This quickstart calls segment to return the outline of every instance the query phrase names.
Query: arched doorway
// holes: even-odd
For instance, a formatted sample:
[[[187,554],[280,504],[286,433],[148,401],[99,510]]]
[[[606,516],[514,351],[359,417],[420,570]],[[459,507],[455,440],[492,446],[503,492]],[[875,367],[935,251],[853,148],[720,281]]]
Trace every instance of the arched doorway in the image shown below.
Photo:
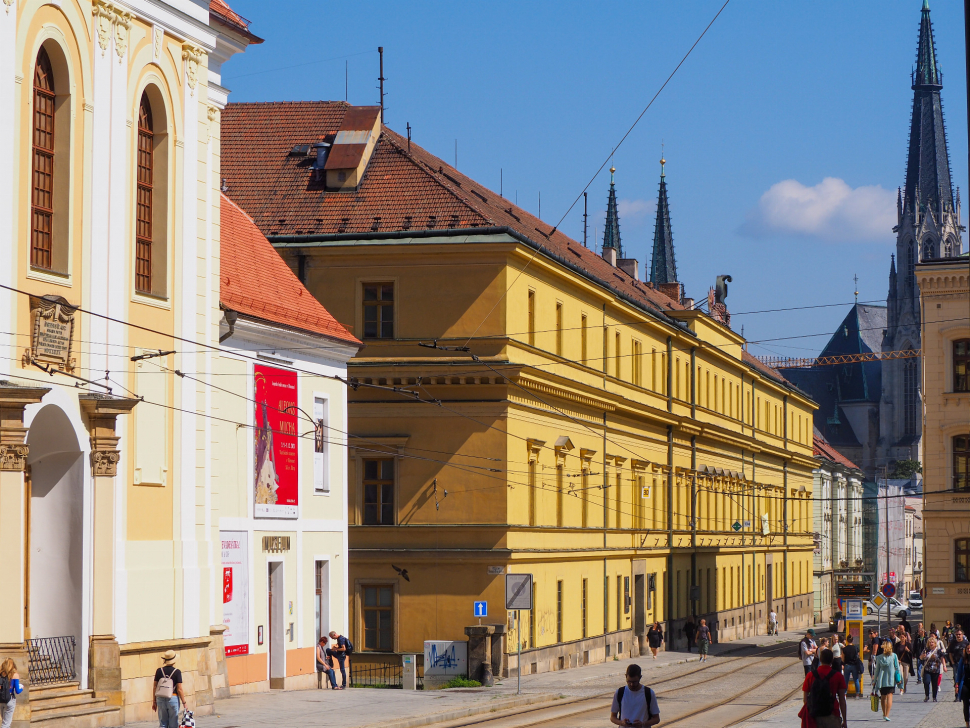
[[[70,419],[58,405],[46,404],[32,418],[27,437],[30,486],[29,523],[29,604],[27,616],[32,639],[75,637],[74,663],[75,674],[81,675],[84,564],[83,560],[84,466],[83,454]]]

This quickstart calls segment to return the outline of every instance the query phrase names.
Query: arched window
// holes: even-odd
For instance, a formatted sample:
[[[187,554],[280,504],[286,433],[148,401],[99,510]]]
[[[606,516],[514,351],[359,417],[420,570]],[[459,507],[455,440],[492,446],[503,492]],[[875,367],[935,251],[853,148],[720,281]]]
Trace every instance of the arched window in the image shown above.
[[[942,252],[942,257],[950,257],[953,255],[953,251],[954,247],[952,238],[948,238],[944,244]]]
[[[53,269],[54,207],[54,172],[55,150],[54,144],[55,124],[55,101],[54,76],[49,56],[42,47],[37,56],[33,84],[33,109],[31,207],[31,266],[47,270]]]
[[[915,255],[913,242],[909,243],[907,251],[907,270],[906,279],[908,288],[910,291],[914,291],[915,283]]]
[[[922,256],[921,260],[924,261],[929,260],[935,258],[935,245],[933,239],[928,239],[924,241],[922,249]]]
[[[970,490],[970,435],[965,434],[954,437],[952,442],[953,448],[953,487],[954,491],[966,491]]]
[[[153,199],[154,165],[154,130],[151,106],[146,92],[142,94],[138,118],[137,169],[136,232],[136,290],[141,293],[152,293]]]
[[[913,359],[907,359],[903,366],[903,414],[905,435],[918,435],[918,411],[919,407],[918,394],[917,362]],[[912,348],[908,344],[905,349]]]

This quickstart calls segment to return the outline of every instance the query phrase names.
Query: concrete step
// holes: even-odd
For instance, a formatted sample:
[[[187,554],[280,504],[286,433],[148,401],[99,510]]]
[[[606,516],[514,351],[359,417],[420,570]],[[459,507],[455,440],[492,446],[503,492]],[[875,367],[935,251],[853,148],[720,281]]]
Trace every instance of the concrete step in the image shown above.
[[[30,702],[32,715],[40,715],[46,711],[64,709],[72,707],[81,707],[102,706],[106,704],[106,698],[93,698],[93,691],[85,690],[73,695],[68,694],[47,698],[47,697],[39,699],[32,695]]]
[[[30,692],[32,700],[36,698],[45,699],[58,695],[67,694],[76,694],[80,689],[78,681],[60,683],[43,685],[30,685]],[[90,693],[94,691],[81,691]]]
[[[30,724],[39,728],[106,728],[124,725],[122,710],[117,707],[109,707],[102,704],[85,707],[72,707],[61,709],[42,711],[42,715],[34,715],[32,711]]]

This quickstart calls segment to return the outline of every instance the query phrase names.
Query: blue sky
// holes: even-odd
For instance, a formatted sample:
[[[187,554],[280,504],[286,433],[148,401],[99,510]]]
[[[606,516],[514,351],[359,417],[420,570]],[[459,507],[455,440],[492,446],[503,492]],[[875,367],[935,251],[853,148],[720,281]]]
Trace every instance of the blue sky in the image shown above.
[[[890,254],[894,251],[895,189],[903,183],[921,0],[774,2],[733,0],[614,156],[624,252],[645,262],[652,240],[661,145],[663,141],[678,270],[689,294],[702,299],[718,273],[734,276],[727,303],[733,312],[851,302],[854,274],[859,274],[859,301],[885,301]],[[403,133],[409,121],[415,142],[452,163],[467,174],[498,192],[503,175],[504,194],[535,214],[541,192],[541,217],[552,225],[558,221],[719,8],[723,0],[661,3],[493,2],[336,3],[313,0],[229,0],[235,10],[252,21],[252,30],[267,40],[226,64],[223,79],[234,101],[344,99],[346,66],[351,104],[377,104],[378,45],[385,46],[386,124]],[[967,103],[962,2],[931,0],[954,184],[967,191]],[[845,306],[780,313],[736,315],[732,325],[753,340],[831,332],[848,310]],[[589,188],[590,244],[599,246],[609,181],[608,163]],[[828,335],[751,346],[753,354],[817,354]],[[582,201],[560,225],[567,234],[582,240]]]

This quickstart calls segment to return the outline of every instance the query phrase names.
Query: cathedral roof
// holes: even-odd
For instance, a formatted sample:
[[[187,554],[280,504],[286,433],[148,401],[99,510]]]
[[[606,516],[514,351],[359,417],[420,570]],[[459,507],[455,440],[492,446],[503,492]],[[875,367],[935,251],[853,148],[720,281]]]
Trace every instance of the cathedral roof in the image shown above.
[[[813,453],[815,457],[827,460],[831,462],[836,463],[850,469],[861,470],[858,466],[838,451],[825,437],[816,427],[813,432]]]
[[[665,160],[661,158],[661,170],[653,246],[652,250],[650,274],[650,282],[656,284],[674,283],[678,282],[673,244],[668,200],[664,169]]]
[[[605,226],[604,231],[603,246],[604,250],[610,248],[616,249],[618,259],[624,257],[622,247],[619,228],[619,222],[614,177],[615,168],[611,167],[611,176]]]
[[[941,98],[942,76],[936,58],[936,50],[928,2],[923,0],[916,65],[912,78],[912,88],[914,93],[903,205],[905,211],[911,213],[929,210],[939,218],[941,211],[953,210],[954,202]]]

